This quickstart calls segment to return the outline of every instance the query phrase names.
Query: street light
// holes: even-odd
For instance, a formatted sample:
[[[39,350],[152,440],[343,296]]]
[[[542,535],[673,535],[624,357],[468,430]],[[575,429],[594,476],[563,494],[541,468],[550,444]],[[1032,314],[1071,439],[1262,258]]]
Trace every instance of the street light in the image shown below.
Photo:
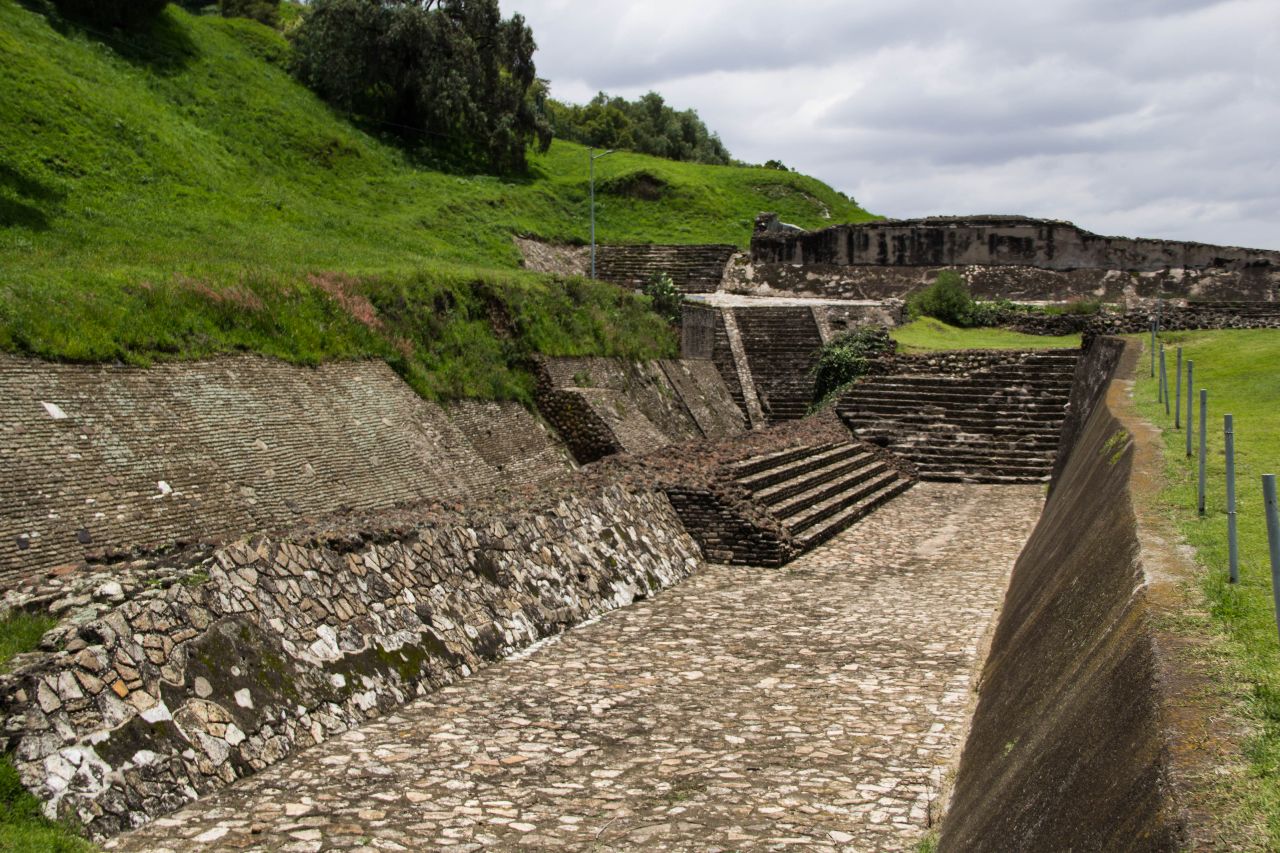
[[[589,149],[590,177],[590,228],[591,250],[591,278],[596,279],[596,252],[595,229],[595,202],[594,179],[594,164],[596,160],[616,152],[611,149],[595,155],[594,149]]]

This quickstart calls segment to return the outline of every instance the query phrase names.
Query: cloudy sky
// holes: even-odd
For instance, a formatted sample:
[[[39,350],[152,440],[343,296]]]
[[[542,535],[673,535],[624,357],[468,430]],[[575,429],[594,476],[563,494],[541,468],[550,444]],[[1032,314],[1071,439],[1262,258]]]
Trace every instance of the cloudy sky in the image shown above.
[[[633,97],[653,88],[678,108],[694,107],[738,159],[756,163],[775,157],[854,196],[866,209],[892,217],[972,213],[1013,213],[1067,219],[1098,233],[1172,238],[1280,249],[1280,0],[733,0],[649,0],[643,3],[578,0],[502,0],[504,13],[524,13],[539,44],[538,69],[559,99],[583,103],[599,90]]]

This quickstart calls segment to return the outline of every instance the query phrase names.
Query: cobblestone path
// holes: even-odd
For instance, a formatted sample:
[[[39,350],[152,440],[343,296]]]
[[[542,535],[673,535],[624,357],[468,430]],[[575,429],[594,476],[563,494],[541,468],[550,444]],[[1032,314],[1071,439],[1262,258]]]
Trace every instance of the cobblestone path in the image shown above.
[[[616,612],[315,748],[107,846],[123,850],[234,849],[296,851],[366,847],[393,850],[720,850],[777,849],[907,850],[925,833],[942,781],[960,746],[972,700],[971,683],[982,636],[1003,596],[1010,568],[1041,509],[1042,488],[922,484],[828,544],[779,571],[714,566],[653,600]]]

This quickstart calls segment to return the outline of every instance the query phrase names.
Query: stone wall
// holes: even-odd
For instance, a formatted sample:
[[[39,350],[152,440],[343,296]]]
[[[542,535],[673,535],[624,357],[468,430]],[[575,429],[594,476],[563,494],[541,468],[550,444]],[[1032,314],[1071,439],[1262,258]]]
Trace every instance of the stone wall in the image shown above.
[[[941,269],[955,269],[963,275],[978,299],[1008,298],[1017,301],[1064,301],[1075,298],[1099,298],[1115,302],[1177,296],[1216,300],[1276,301],[1280,280],[1280,252],[1172,241],[1107,237],[1092,234],[1065,222],[1010,217],[936,218],[841,225],[814,232],[788,233],[768,229],[766,217],[753,237],[750,269],[736,274],[734,288],[742,292],[783,292],[849,299],[903,298],[930,283]]]
[[[141,368],[56,364],[0,355],[0,460],[7,474],[0,483],[0,585],[91,557],[276,527],[343,508],[368,509],[427,499],[454,499],[533,480],[567,466],[553,438],[517,404],[461,405],[448,410],[420,398],[381,361],[338,362],[312,369],[249,356]],[[485,436],[495,429],[511,447]]]
[[[730,245],[664,245],[642,244],[638,245],[597,245],[597,278],[633,289],[642,288],[654,274],[663,273],[669,275],[678,289],[684,293],[710,293],[718,289],[724,276],[726,266],[737,252],[737,247]]]
[[[171,558],[110,566],[71,585],[54,583],[56,602],[38,589],[23,598],[26,608],[57,611],[63,620],[44,640],[45,651],[20,656],[0,681],[1,747],[11,751],[24,784],[45,802],[47,813],[80,820],[95,839],[137,825],[443,685],[549,635],[671,585],[699,567],[699,554],[663,494],[652,490],[581,486],[543,497],[523,509],[499,508],[467,515],[427,508],[334,521],[327,527],[247,540]]]
[[[1226,815],[1191,805],[1228,769],[1216,749],[1224,717],[1205,678],[1209,664],[1204,650],[1168,628],[1188,615],[1195,568],[1174,549],[1172,531],[1152,532],[1159,519],[1136,512],[1135,489],[1154,490],[1163,470],[1156,432],[1133,416],[1124,385],[1114,380],[1079,434],[1037,527],[1016,565],[981,682],[978,704],[938,846],[943,851],[1058,850],[1128,850],[1239,849],[1226,835],[1201,836],[1196,821],[1219,822]],[[1125,354],[1118,375],[1132,376],[1137,348]]]
[[[741,432],[745,428],[742,417],[713,364],[703,360],[636,362],[598,358],[553,358],[539,361],[538,406],[544,417],[558,429],[579,463],[585,464],[619,452],[638,454],[650,453],[672,443],[694,438],[719,438]]]

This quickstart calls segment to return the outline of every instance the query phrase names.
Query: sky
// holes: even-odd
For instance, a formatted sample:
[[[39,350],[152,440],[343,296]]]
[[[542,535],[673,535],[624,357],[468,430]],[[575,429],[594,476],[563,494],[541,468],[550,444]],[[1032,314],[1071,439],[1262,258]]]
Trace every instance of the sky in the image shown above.
[[[502,0],[503,13],[523,13],[538,43],[537,68],[559,100],[582,103],[601,90],[631,98],[656,89],[677,109],[694,108],[738,160],[757,163],[776,158],[847,193],[873,213],[899,218],[941,214],[1016,214],[1070,220],[1093,233],[1177,239],[1280,250],[1280,0],[733,0],[652,0],[642,3],[571,0]]]

